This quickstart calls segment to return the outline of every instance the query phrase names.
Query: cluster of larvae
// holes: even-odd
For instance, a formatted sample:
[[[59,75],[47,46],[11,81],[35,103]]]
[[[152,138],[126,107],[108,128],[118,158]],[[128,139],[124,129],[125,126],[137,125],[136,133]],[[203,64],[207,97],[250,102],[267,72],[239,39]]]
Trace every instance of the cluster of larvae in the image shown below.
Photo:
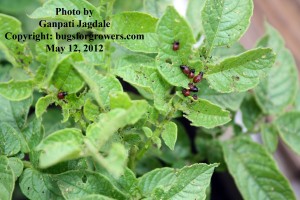
[[[196,93],[199,91],[199,90],[195,84],[195,83],[199,83],[202,79],[204,74],[201,70],[198,75],[195,76],[195,69],[190,69],[188,66],[184,65],[180,65],[180,67],[183,73],[190,79],[192,79],[192,80],[188,85],[188,89],[183,88],[182,93],[186,97],[191,95],[191,92]],[[175,51],[179,50],[180,44],[178,41],[175,41],[173,44],[173,50]],[[194,100],[197,100],[198,98],[197,94],[193,94],[192,96]]]

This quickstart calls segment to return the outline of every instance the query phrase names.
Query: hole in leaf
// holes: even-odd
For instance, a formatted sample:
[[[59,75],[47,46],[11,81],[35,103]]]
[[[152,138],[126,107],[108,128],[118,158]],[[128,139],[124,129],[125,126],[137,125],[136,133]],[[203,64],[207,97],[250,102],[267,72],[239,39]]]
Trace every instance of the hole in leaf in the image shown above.
[[[166,60],[166,64],[167,63],[172,65],[172,60],[169,58],[167,58]]]
[[[176,92],[176,88],[174,87],[172,87],[170,91],[170,95],[174,95]]]
[[[83,183],[86,183],[87,182],[87,178],[86,175],[83,175],[82,180]]]

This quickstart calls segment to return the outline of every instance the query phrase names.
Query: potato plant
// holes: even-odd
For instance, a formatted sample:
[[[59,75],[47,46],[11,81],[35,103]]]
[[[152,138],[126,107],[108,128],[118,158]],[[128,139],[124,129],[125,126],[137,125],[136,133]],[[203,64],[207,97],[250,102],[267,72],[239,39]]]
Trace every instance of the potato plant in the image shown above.
[[[248,51],[238,41],[248,28],[253,11],[253,0],[189,0],[186,17],[180,15],[168,0],[145,0],[140,11],[125,11],[122,6],[126,5],[126,9],[133,7],[136,1],[127,1],[101,0],[92,4],[84,0],[75,0],[67,2],[60,0],[49,0],[27,16],[34,22],[44,19],[55,21],[84,20],[86,16],[78,15],[63,16],[54,14],[55,8],[83,10],[87,8],[93,11],[93,16],[87,20],[110,21],[111,28],[78,28],[78,32],[84,33],[88,31],[94,34],[144,34],[144,40],[75,40],[70,42],[54,39],[22,42],[4,39],[6,32],[23,33],[19,19],[0,13],[0,53],[0,200],[12,199],[16,184],[28,199],[78,199],[83,200],[94,199],[209,199],[211,178],[214,171],[229,171],[244,199],[259,200],[296,199],[289,183],[279,170],[272,155],[277,148],[279,138],[296,153],[300,155],[300,97],[298,91],[298,72],[291,53],[285,46],[282,37],[271,25],[266,24],[266,34]],[[75,45],[103,45],[104,52],[45,52],[46,45],[64,46]],[[71,28],[38,27],[33,33],[38,34],[73,33]],[[253,142],[252,134],[261,134],[262,143]],[[243,126],[234,119],[238,112],[242,113]]]

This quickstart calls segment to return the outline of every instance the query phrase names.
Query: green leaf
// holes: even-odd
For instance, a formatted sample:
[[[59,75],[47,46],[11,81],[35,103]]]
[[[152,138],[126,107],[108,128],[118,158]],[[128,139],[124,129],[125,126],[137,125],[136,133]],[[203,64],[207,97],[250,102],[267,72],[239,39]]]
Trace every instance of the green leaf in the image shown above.
[[[58,175],[57,174],[55,178],[63,195],[67,199],[76,199],[84,197],[90,195],[95,194],[99,194],[116,199],[121,199],[119,200],[128,199],[125,195],[114,186],[112,184],[107,178],[102,175],[98,173],[87,171],[69,171]]]
[[[1,123],[0,124],[0,155],[4,155],[11,156],[17,154],[21,149],[21,145],[17,131],[10,125],[7,123],[3,122]]]
[[[130,169],[126,168],[125,169],[124,173],[117,181],[117,182],[123,192],[129,193],[131,196],[135,196],[137,192],[138,194],[139,192],[137,187],[138,181],[135,175]]]
[[[22,131],[22,135],[23,135],[28,147],[31,150],[29,151],[33,151],[38,144],[40,143],[44,136],[44,132],[43,127],[41,121],[41,119],[35,118],[33,118]]]
[[[167,190],[169,190],[173,182],[176,181],[176,175],[173,168],[160,168],[151,171],[145,174],[141,177],[139,179],[138,186],[145,197],[150,197],[156,188],[164,188]]]
[[[260,144],[255,143],[248,139],[237,138],[227,142],[223,144],[223,150],[226,162],[230,173],[233,177],[236,183],[238,188],[242,195],[244,199],[249,200],[254,199],[252,200],[263,199],[269,200],[278,199],[296,199],[285,177],[281,174],[274,161],[264,148]]]
[[[221,58],[233,56],[239,54],[240,54],[246,51],[246,49],[238,42],[235,43],[231,46],[221,47],[215,48],[212,52],[212,56],[219,58],[221,57]]]
[[[52,175],[44,174],[36,170],[31,168],[26,168],[20,178],[20,187],[22,192],[27,198],[32,199],[38,200],[51,199],[63,200],[64,199],[61,194],[61,192],[58,187],[56,181],[55,182]]]
[[[201,83],[197,84],[198,88],[200,88],[200,92],[199,97],[207,100],[226,109],[227,108],[231,110],[236,111],[238,110],[245,96],[245,93],[236,93],[238,92],[232,93],[222,93],[218,92],[211,88],[209,86],[207,82],[208,81],[203,80]]]
[[[22,101],[18,101],[14,102],[8,100],[0,96],[0,110],[1,108],[0,116],[1,122],[6,122],[11,125],[14,129],[20,132],[20,129],[24,128],[24,126],[26,122],[30,107],[32,103],[32,98],[29,98]]]
[[[0,156],[0,195],[0,199],[4,199],[4,200],[8,199],[12,199],[12,194],[14,190],[15,180],[14,174],[12,169],[10,167],[8,158],[4,156]]]
[[[184,166],[187,163],[185,163],[182,165],[178,165],[179,162],[180,164],[185,161],[182,160],[186,158],[190,155],[191,148],[190,150],[191,143],[185,128],[182,124],[177,121],[175,121],[177,126],[177,140],[175,145],[174,150],[171,151],[170,149],[166,148],[162,148],[162,153],[159,154],[159,158],[165,162],[172,165],[175,168]]]
[[[85,81],[89,86],[99,106],[103,109],[105,109],[109,104],[109,94],[112,92],[122,91],[122,86],[118,80],[115,77],[111,76],[104,76],[99,73],[95,70],[93,66],[91,65],[85,64],[87,63],[76,62],[74,65],[75,69],[78,71]]]
[[[77,92],[83,87],[84,83],[83,79],[81,77],[77,71],[73,68],[72,63],[73,62],[71,56],[69,56],[60,62],[53,76],[51,81],[54,86],[59,90],[65,91],[69,93],[75,93]]]
[[[153,135],[153,133],[151,129],[147,127],[142,127],[142,129],[144,132],[147,138],[151,138]]]
[[[162,17],[158,23],[156,31],[159,37],[159,53],[157,57],[157,67],[160,73],[165,79],[169,84],[176,86],[187,87],[189,81],[187,77],[182,72],[179,66],[184,64],[188,65],[190,58],[189,58],[192,54],[192,46],[195,42],[191,29],[185,20],[179,14],[173,7],[168,7]],[[174,41],[178,41],[180,44],[179,50],[175,51],[173,49],[173,45]]]
[[[188,3],[188,5],[186,13],[186,17],[190,24],[193,30],[194,36],[197,37],[200,32],[203,32],[202,22],[202,18],[201,13],[205,5],[206,1],[207,0],[198,1],[200,0],[189,0]]]
[[[8,82],[0,83],[0,95],[12,101],[20,101],[26,99],[32,95],[33,87],[33,82],[32,80],[20,81],[11,80]]]
[[[300,89],[298,89],[296,98],[295,103],[295,110],[300,111]]]
[[[18,177],[22,174],[23,170],[23,163],[19,158],[15,157],[10,157],[9,159],[8,157],[9,165],[9,166],[13,172],[15,180],[16,181]]]
[[[47,137],[38,145],[36,149],[42,151],[40,155],[40,167],[42,168],[46,168],[62,161],[70,160],[72,159],[79,158],[81,154],[83,145],[83,136],[80,130],[72,128],[69,129],[64,129],[51,134]]]
[[[120,177],[124,172],[127,162],[127,157],[128,153],[123,144],[117,143],[113,143],[110,148],[108,155],[105,159],[105,161],[109,167],[107,170],[116,177]]]
[[[231,120],[229,111],[224,110],[218,106],[209,102],[209,101],[202,99],[198,99],[197,101],[193,101],[189,98],[184,98],[183,102],[177,107],[185,113],[184,117],[190,120],[193,123],[190,125],[197,126],[201,126],[207,128],[211,128],[225,124]]]
[[[74,127],[74,125],[73,123],[69,121],[65,123],[61,123],[63,119],[63,117],[61,113],[61,110],[54,109],[50,109],[43,115],[42,122],[45,132],[45,136],[47,136],[56,131],[66,128]]]
[[[164,12],[167,7],[173,4],[173,1],[171,0],[159,0],[161,1],[153,0],[144,0],[144,8],[145,12],[146,12],[158,18],[162,16]]]
[[[167,146],[172,150],[174,150],[174,148],[177,138],[177,125],[173,122],[168,122],[168,123],[164,125],[161,135],[162,138]]]
[[[155,67],[154,59],[149,57],[145,56],[138,55],[140,56],[127,56],[120,59],[116,64],[116,68],[114,72],[117,75],[123,78],[127,82],[131,84],[137,88],[143,88],[148,94],[153,95],[154,101],[154,105],[157,109],[165,112],[169,109],[169,105],[165,102],[168,101],[166,97],[168,94],[170,86],[160,75]]]
[[[84,111],[83,109],[84,115],[87,119],[91,121],[95,121],[97,117],[100,113],[100,109],[99,108],[96,104],[92,103],[90,99],[89,99],[85,102],[84,107]]]
[[[128,94],[124,92],[118,92],[110,94],[110,107],[111,109],[118,108],[122,108],[127,109],[132,106],[132,103],[130,98]]]
[[[209,165],[203,164],[193,164],[195,165],[188,166],[178,170],[176,170],[169,168],[165,168],[157,169],[147,173],[139,179],[139,186],[144,196],[150,197],[150,195],[156,199],[160,198],[163,199],[205,199],[206,195],[206,189],[210,183],[210,179],[214,169],[218,164]]]
[[[286,113],[279,117],[274,123],[276,126],[278,130],[280,135],[283,140],[292,150],[298,154],[300,154],[300,145],[299,147],[300,139],[300,112],[288,112],[290,113]]]
[[[46,45],[52,45],[57,46],[57,41],[52,36],[52,40],[42,40],[36,43],[36,49],[35,47],[37,58],[36,56],[36,60],[40,62],[41,66],[39,66],[39,67],[36,74],[35,80],[42,85],[48,86],[47,85],[53,76],[56,69],[58,65],[58,53],[56,52],[51,52],[53,51],[46,52]],[[44,34],[55,35],[54,31],[50,28],[41,27],[33,31],[37,34],[43,33]]]
[[[253,9],[253,4],[252,0],[246,0],[242,1],[238,0],[207,0],[202,12],[202,23],[204,30],[206,38],[208,50],[210,53],[213,48],[220,46],[230,45],[240,39],[247,29],[250,23],[250,19],[252,15]]]
[[[147,110],[147,105],[148,105],[146,101],[140,100],[142,101],[132,101],[132,106],[126,110],[124,109],[119,109],[121,108],[114,109],[107,113],[104,113],[99,116],[99,121],[91,125],[87,128],[87,132],[86,134],[87,136],[94,145],[96,148],[100,149],[117,130],[127,125],[136,123],[145,113]]]
[[[242,117],[243,123],[248,130],[252,130],[262,116],[262,112],[260,108],[257,104],[253,96],[247,94],[240,108],[242,112]]]
[[[278,131],[274,125],[272,124],[263,124],[261,128],[261,134],[263,142],[266,148],[269,152],[274,153],[276,150],[278,143]]]
[[[55,98],[53,95],[48,95],[40,98],[39,99],[36,104],[35,109],[35,113],[38,118],[42,116],[44,112],[45,113],[47,109],[47,108],[50,104],[54,103],[56,99]]]
[[[259,105],[266,114],[277,114],[282,113],[287,106],[294,102],[298,88],[298,74],[297,67],[292,54],[289,50],[284,47],[284,40],[276,30],[268,24],[267,29],[267,34],[258,44],[258,46],[268,47],[272,48],[277,55],[277,57],[274,65],[271,69],[268,75],[265,79],[261,80],[261,83],[254,90],[256,99]]]
[[[275,60],[275,55],[271,49],[257,48],[259,49],[250,50],[244,53],[237,56],[224,59],[221,63],[214,65],[209,65],[209,69],[205,76],[209,83],[211,87],[217,91],[225,93],[236,92],[241,92],[246,91],[256,86],[259,82],[259,78],[266,73],[268,69],[272,66]]]
[[[63,20],[67,21],[74,20],[81,20],[85,22],[93,21],[97,19],[98,21],[100,20],[101,22],[101,18],[99,13],[95,7],[87,1],[75,0],[71,2],[58,1],[54,0],[50,0],[43,4],[43,6],[36,9],[29,17],[35,19],[48,19]],[[81,14],[77,15],[62,15],[60,12],[59,15],[56,15],[56,9],[58,8],[62,8],[66,10],[80,10]],[[83,12],[83,8],[94,11],[91,17],[88,15],[84,15]]]
[[[24,52],[24,49],[25,45],[20,42],[16,40],[12,39],[9,40],[4,38],[5,34],[7,33],[18,34],[22,32],[21,27],[21,22],[15,18],[13,17],[2,14],[0,14],[0,34],[3,38],[0,42],[0,50],[2,50],[7,60],[12,63],[12,65],[17,67],[21,65],[22,66],[27,67],[30,61],[30,56],[26,55],[28,54]],[[8,37],[12,37],[12,35],[8,34]]]
[[[115,34],[139,34],[145,38],[137,40],[128,40],[123,39],[119,40],[113,40],[117,43],[127,48],[132,51],[142,52],[149,53],[154,53],[158,52],[158,38],[155,32],[156,24],[158,20],[150,15],[144,13],[136,12],[123,12],[113,16],[111,26],[109,30],[108,28],[108,33]]]

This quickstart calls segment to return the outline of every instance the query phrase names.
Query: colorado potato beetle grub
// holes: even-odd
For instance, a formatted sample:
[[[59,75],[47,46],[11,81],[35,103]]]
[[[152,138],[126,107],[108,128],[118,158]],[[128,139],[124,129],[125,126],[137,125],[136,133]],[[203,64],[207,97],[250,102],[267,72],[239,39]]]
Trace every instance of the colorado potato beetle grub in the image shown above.
[[[189,74],[188,75],[189,78],[194,78],[195,74],[195,69],[191,69]]]
[[[57,98],[61,100],[65,98],[66,95],[67,97],[68,93],[66,92],[60,92],[57,94]]]
[[[180,45],[179,41],[174,41],[173,44],[173,50],[175,51],[179,50]]]
[[[183,73],[187,75],[189,75],[191,71],[190,70],[188,66],[184,65],[180,65],[180,67]]]
[[[190,96],[190,90],[184,89],[183,88],[182,93],[185,97]]]
[[[198,96],[195,94],[192,96],[194,100],[198,100]]]
[[[203,76],[204,73],[202,72],[201,71],[198,75],[193,78],[193,82],[196,83],[200,82],[202,80]]]
[[[199,90],[194,84],[194,87],[189,90],[193,92],[198,92]]]
[[[194,88],[195,84],[194,86],[194,83],[188,83],[188,87],[191,89]]]

